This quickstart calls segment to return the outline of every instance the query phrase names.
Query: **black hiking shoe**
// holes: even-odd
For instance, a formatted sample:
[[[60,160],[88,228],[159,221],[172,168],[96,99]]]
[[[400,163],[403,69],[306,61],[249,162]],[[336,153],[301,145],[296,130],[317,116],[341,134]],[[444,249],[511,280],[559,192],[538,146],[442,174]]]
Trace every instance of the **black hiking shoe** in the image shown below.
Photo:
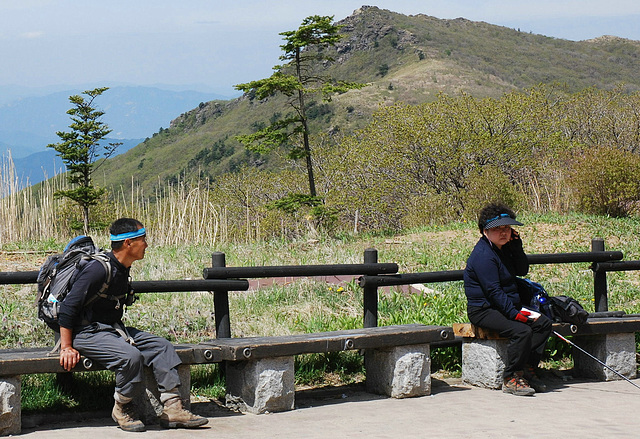
[[[524,377],[532,388],[538,393],[546,392],[547,388],[546,384],[540,379],[536,372],[535,367],[527,366],[524,371]]]
[[[504,379],[502,389],[504,393],[508,393],[519,396],[529,396],[534,395],[536,391],[529,384],[523,377],[523,372],[516,372],[513,376]]]

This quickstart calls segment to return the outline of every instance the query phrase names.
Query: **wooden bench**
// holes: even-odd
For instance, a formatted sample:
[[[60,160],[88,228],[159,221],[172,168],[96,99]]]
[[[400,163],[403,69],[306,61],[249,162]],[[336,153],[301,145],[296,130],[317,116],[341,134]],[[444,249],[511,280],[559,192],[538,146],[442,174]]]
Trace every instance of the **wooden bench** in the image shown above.
[[[51,354],[51,348],[28,348],[24,349],[12,349],[0,350],[0,436],[15,434],[19,434],[21,430],[21,376],[25,374],[68,373],[59,365],[59,356]],[[214,363],[221,361],[220,349],[213,346],[206,346],[183,344],[176,344],[175,348],[183,363],[177,368],[182,384],[179,388],[183,402],[188,409],[190,405],[190,390],[191,384],[190,365]],[[141,398],[136,402],[140,408],[144,421],[149,424],[154,423],[162,408],[156,382],[150,370],[145,370],[145,382],[148,398]],[[83,356],[72,372],[82,372],[100,370],[104,368]]]
[[[411,324],[405,325],[367,328],[329,332],[270,337],[257,337],[222,339],[213,340],[202,344],[220,349],[221,358],[226,361],[226,392],[227,406],[244,412],[261,413],[291,410],[295,407],[294,355],[352,350],[365,350],[366,387],[368,391],[397,398],[427,395],[431,390],[430,365],[430,343],[454,338],[452,327]]]
[[[626,377],[636,378],[636,354],[635,333],[640,331],[640,316],[623,316],[606,318],[589,318],[586,323],[579,325],[564,323],[553,323],[553,330],[563,336],[571,336],[574,343]],[[505,365],[508,340],[499,336],[496,332],[475,326],[470,323],[455,323],[453,327],[455,335],[462,338],[462,380],[469,384],[498,390],[502,385],[502,375]],[[577,349],[571,349],[574,362],[574,372],[579,376],[607,381],[621,378],[617,375]]]
[[[185,406],[189,408],[190,370],[190,365],[226,362],[227,406],[246,412],[261,413],[294,409],[294,355],[352,350],[366,350],[365,362],[367,386],[369,391],[398,398],[430,394],[431,389],[430,368],[430,343],[454,339],[453,329],[447,326],[403,325],[285,336],[217,339],[197,344],[177,344],[175,348],[183,363],[178,369],[182,383],[181,394]],[[66,373],[59,364],[59,357],[50,355],[51,348],[0,349],[0,436],[21,433],[21,374]],[[135,402],[140,406],[143,422],[153,423],[161,410],[157,385],[150,370],[145,370],[147,397]],[[80,372],[102,370],[100,366],[84,356],[72,372]]]

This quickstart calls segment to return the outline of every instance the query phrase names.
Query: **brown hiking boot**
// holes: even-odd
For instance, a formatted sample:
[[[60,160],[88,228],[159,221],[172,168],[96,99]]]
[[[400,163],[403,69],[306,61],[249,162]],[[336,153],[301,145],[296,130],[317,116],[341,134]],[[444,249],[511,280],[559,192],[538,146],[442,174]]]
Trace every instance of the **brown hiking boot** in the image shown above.
[[[535,394],[535,390],[529,386],[528,382],[523,378],[523,372],[516,372],[513,376],[504,379],[502,388],[503,392],[508,393],[519,396],[530,396]]]
[[[536,372],[535,368],[531,366],[526,366],[524,372],[524,377],[532,388],[538,393],[542,393],[546,391],[547,387],[545,383],[540,379]]]
[[[164,405],[163,411],[159,418],[160,425],[165,428],[196,428],[204,425],[208,423],[208,419],[203,417],[198,416],[183,408],[182,401],[178,398],[172,398],[165,402]]]
[[[123,404],[116,401],[112,411],[112,418],[123,431],[134,432],[142,432],[146,430],[144,423],[140,420],[136,410],[132,403]]]

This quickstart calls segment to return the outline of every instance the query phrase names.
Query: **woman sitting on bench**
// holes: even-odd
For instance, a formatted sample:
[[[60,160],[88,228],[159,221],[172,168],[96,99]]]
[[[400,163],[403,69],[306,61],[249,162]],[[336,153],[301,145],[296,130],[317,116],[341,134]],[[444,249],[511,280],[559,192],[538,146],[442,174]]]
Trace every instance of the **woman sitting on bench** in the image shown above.
[[[546,385],[537,377],[536,370],[552,328],[552,323],[544,314],[534,319],[528,311],[522,308],[523,302],[518,292],[516,277],[526,275],[530,267],[518,232],[510,226],[514,225],[523,226],[516,219],[515,213],[507,206],[500,204],[490,204],[480,211],[478,219],[479,230],[482,236],[469,256],[464,273],[464,284],[467,301],[467,311],[470,322],[477,326],[497,331],[501,336],[509,339],[506,362],[503,376],[504,380],[502,389],[506,393],[525,396],[546,390]]]

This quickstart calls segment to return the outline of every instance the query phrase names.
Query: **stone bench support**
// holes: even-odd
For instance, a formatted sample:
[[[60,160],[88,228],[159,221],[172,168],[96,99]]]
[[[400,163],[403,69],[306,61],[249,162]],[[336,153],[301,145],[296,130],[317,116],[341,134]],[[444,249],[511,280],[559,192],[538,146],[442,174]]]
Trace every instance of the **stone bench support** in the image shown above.
[[[20,402],[21,388],[21,376],[0,376],[0,436],[13,435],[21,434],[21,406]]]
[[[503,381],[503,375],[507,354],[508,339],[478,339],[464,338],[462,345],[462,379],[465,383],[476,386],[492,389],[501,389]]]
[[[574,337],[574,343],[610,367],[629,379],[637,378],[635,333],[618,333],[616,334],[606,334],[590,336],[582,336]],[[574,360],[574,368],[580,376],[606,381],[622,379],[613,372],[577,349],[572,348],[572,353]]]
[[[637,329],[637,318],[624,320],[601,319],[578,326],[554,323],[554,330],[569,335],[573,335],[572,342],[627,378],[636,378],[636,356],[635,333]],[[508,339],[500,338],[496,333],[466,323],[453,325],[454,333],[462,337],[462,378],[464,382],[471,385],[493,389],[500,389],[503,381],[502,377],[506,363]],[[606,381],[623,379],[608,368],[584,353],[572,346],[572,355],[574,362],[574,371],[577,376]],[[625,324],[629,332],[623,332]]]
[[[294,356],[287,356],[235,362],[228,362],[226,368],[226,403],[227,407],[243,412],[258,414],[293,410],[294,406],[295,381],[294,372]]]
[[[365,360],[366,372],[366,387],[369,392],[380,394],[396,398],[402,398],[429,395],[431,391],[431,379],[430,370],[431,364],[429,343],[419,345],[410,345],[371,350],[366,352]]]
[[[294,410],[295,404],[294,356],[288,356],[242,361],[228,362],[226,369],[226,385],[227,389],[226,402],[227,407],[244,412],[256,414]],[[430,344],[419,344],[366,350],[366,387],[369,392],[386,395],[395,398],[401,398],[428,395],[431,389],[430,364]]]

